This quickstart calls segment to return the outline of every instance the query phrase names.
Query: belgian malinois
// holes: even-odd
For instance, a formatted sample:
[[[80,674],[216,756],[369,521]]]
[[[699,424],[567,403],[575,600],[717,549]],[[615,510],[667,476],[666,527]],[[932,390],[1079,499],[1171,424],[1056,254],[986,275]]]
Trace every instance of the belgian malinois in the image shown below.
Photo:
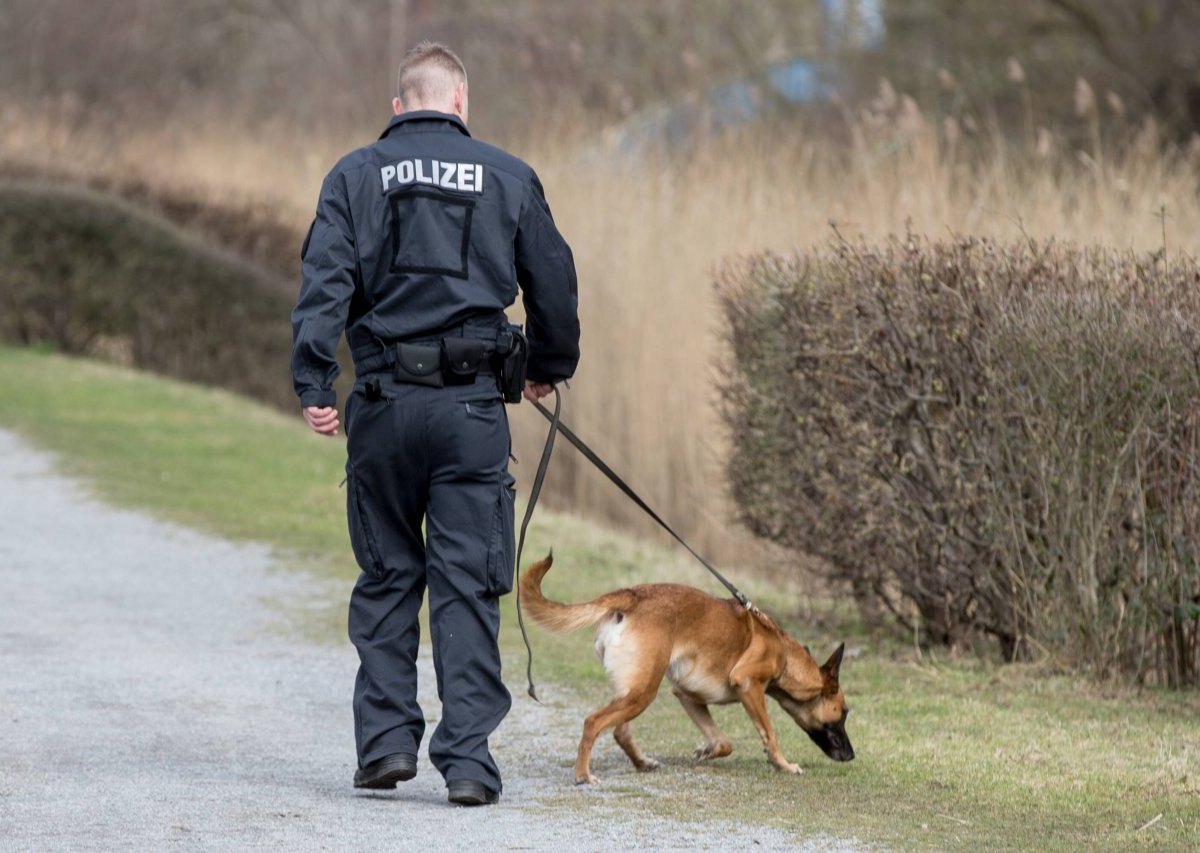
[[[715,724],[707,706],[740,701],[759,732],[770,764],[782,771],[801,774],[801,768],[783,756],[767,713],[766,696],[773,697],[828,757],[836,761],[851,761],[855,754],[844,727],[848,710],[838,679],[845,644],[841,645],[824,665],[818,666],[812,655],[763,613],[748,611],[733,600],[720,600],[692,587],[673,584],[647,584],[611,592],[585,603],[565,604],[547,600],[541,592],[541,582],[554,561],[549,557],[527,568],[520,581],[521,604],[527,614],[544,629],[566,633],[596,623],[595,650],[616,691],[615,699],[586,718],[574,770],[577,785],[598,781],[590,772],[590,757],[598,735],[613,726],[615,739],[639,771],[654,770],[660,763],[646,756],[633,740],[631,722],[654,701],[664,675],[671,681],[674,694],[707,740],[694,754],[698,761],[731,755],[734,746]]]

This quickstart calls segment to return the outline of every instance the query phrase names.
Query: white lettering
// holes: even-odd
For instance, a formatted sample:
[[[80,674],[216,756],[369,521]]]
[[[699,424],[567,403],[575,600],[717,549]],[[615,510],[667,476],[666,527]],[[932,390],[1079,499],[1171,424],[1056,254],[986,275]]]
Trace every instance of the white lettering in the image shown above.
[[[380,166],[380,176],[383,192],[387,193],[391,190],[415,183],[436,186],[445,189],[481,193],[482,189],[483,166],[479,164],[463,163],[450,163],[434,159],[427,160],[411,159]]]

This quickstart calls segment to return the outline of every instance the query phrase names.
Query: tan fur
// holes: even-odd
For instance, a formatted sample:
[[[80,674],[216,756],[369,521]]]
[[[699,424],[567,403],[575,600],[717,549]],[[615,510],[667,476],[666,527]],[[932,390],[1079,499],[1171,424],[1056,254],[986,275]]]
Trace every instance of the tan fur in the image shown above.
[[[553,563],[551,556],[525,569],[520,582],[520,604],[533,621],[550,631],[565,632],[596,624],[596,651],[617,692],[612,701],[586,718],[575,767],[576,783],[596,782],[590,771],[590,757],[596,738],[608,728],[638,770],[652,770],[660,765],[645,755],[633,740],[631,722],[654,701],[664,676],[671,681],[673,692],[707,740],[695,753],[696,760],[707,760],[731,754],[733,746],[713,721],[707,705],[741,702],[759,732],[769,760],[778,769],[799,774],[800,768],[784,758],[767,714],[766,698],[769,694],[834,760],[850,760],[854,754],[844,730],[845,703],[838,679],[842,648],[823,666],[766,615],[750,613],[734,601],[716,599],[695,588],[672,584],[650,584],[614,591],[585,603],[565,604],[546,599],[541,590],[541,582]]]

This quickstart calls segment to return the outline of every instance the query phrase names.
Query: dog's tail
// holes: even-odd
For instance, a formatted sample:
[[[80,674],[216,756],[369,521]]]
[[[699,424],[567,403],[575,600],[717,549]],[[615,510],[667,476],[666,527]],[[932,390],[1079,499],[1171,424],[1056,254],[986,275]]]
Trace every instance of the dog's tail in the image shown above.
[[[611,592],[585,603],[567,604],[552,601],[544,597],[540,584],[554,562],[551,554],[544,559],[526,568],[521,575],[520,586],[520,604],[525,613],[543,628],[555,632],[566,633],[599,622],[607,615],[615,611],[626,611],[632,607],[635,600],[633,591],[627,589]]]

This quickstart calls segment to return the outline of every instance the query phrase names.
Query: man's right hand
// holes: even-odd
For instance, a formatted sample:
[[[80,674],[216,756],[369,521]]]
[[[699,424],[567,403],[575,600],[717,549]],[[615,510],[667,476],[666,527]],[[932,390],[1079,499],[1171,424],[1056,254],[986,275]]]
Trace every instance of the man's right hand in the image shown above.
[[[538,383],[527,380],[525,386],[523,393],[524,398],[531,402],[536,402],[549,394],[553,391],[553,385],[546,383]]]
[[[333,407],[304,407],[302,411],[303,416],[312,430],[319,434],[329,436],[337,436],[339,423],[337,409]]]

